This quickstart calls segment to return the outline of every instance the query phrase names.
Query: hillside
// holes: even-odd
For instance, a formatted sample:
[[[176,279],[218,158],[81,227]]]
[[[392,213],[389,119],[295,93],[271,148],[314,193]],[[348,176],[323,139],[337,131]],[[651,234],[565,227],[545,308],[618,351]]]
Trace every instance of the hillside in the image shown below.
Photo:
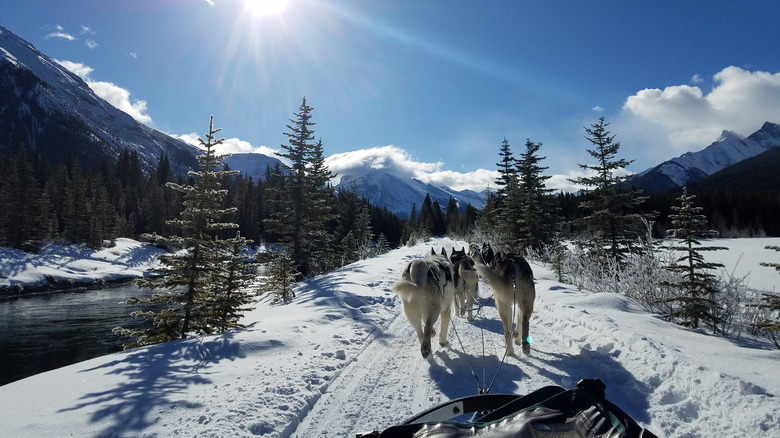
[[[103,160],[114,164],[125,149],[137,151],[144,171],[151,171],[163,154],[168,156],[173,171],[180,174],[197,167],[196,148],[136,121],[130,116],[97,96],[83,80],[4,27],[0,27],[0,122],[3,129],[0,139],[0,152],[14,154],[23,148],[34,154],[38,154],[55,166],[72,158],[77,159],[84,167],[96,169]]]
[[[763,191],[780,193],[780,147],[776,147],[751,158],[746,159],[724,169],[700,180],[690,186],[691,189],[697,192],[730,191],[741,192],[750,192]]]
[[[732,132],[724,131],[719,139],[700,151],[686,153],[637,174],[626,182],[624,186],[638,188],[649,194],[663,192],[691,185],[705,178],[744,160],[754,157],[774,148],[780,147],[780,125],[774,123],[766,122],[761,128],[746,138],[740,136]]]

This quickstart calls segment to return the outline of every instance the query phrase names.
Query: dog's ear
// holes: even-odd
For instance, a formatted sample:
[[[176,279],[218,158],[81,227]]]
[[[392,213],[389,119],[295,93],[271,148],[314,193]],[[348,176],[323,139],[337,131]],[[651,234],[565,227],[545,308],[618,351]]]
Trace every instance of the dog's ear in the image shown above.
[[[442,246],[441,255],[445,257],[447,256],[446,249],[443,247]]]
[[[431,255],[436,255],[436,253],[434,249],[432,247],[431,249]]]

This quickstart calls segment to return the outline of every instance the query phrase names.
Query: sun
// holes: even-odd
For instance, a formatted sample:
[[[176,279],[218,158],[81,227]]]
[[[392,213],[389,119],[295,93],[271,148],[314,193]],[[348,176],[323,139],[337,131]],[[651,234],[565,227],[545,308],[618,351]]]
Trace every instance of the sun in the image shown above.
[[[245,0],[245,8],[250,11],[255,16],[260,17],[278,15],[283,12],[287,5],[287,0]]]

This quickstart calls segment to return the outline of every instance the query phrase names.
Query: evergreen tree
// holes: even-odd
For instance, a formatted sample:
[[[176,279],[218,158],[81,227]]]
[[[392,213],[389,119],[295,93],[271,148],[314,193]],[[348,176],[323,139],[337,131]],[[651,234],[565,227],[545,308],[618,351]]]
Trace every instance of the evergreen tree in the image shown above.
[[[589,236],[589,245],[596,255],[608,250],[609,257],[619,261],[623,253],[630,251],[633,243],[642,235],[642,217],[638,212],[638,207],[647,198],[641,196],[640,192],[635,190],[625,192],[620,188],[629,176],[619,174],[634,161],[616,158],[620,145],[607,129],[609,125],[602,116],[598,122],[585,129],[587,134],[586,138],[595,148],[586,150],[596,161],[595,165],[578,164],[591,175],[569,180],[592,191],[592,198],[580,203],[580,208],[585,211],[585,215],[577,221]]]
[[[270,293],[274,295],[273,303],[287,302],[296,296],[293,287],[299,274],[295,267],[295,263],[289,250],[283,250],[281,251],[273,251],[265,253],[258,253],[258,259],[263,263],[267,264],[268,268],[268,275],[260,286],[261,290],[266,293]]]
[[[554,190],[546,188],[545,182],[552,177],[541,175],[546,168],[538,164],[547,157],[539,157],[537,154],[542,144],[526,140],[526,150],[517,161],[517,173],[519,181],[519,200],[520,216],[519,245],[521,250],[526,248],[539,249],[545,244],[551,242],[552,237],[556,230],[557,222],[554,212],[555,202],[551,194]]]
[[[504,137],[500,149],[499,154],[501,161],[497,163],[499,175],[495,182],[498,188],[495,194],[499,208],[511,189],[511,185],[516,181],[516,162],[508,140]]]
[[[697,329],[703,321],[717,333],[720,320],[716,312],[717,304],[715,298],[717,287],[716,276],[710,272],[717,268],[723,268],[722,264],[707,262],[702,255],[702,251],[724,250],[728,248],[714,246],[702,247],[699,239],[717,237],[717,232],[708,228],[707,218],[701,213],[703,208],[694,206],[695,195],[688,195],[687,188],[683,188],[682,195],[678,198],[680,205],[672,208],[676,213],[669,216],[675,228],[667,230],[669,237],[679,241],[669,248],[673,251],[678,251],[682,254],[673,264],[666,267],[668,271],[680,274],[681,278],[676,282],[664,282],[663,285],[674,287],[679,290],[679,295],[666,301],[676,307],[665,316],[669,319],[677,321],[681,325]]]
[[[237,230],[235,237],[222,241],[222,246],[219,250],[219,264],[218,269],[213,270],[212,289],[206,296],[206,307],[210,308],[208,326],[221,333],[233,328],[239,328],[244,327],[238,322],[245,312],[250,310],[247,306],[252,303],[252,297],[249,291],[249,285],[256,276],[257,262],[248,254],[247,249],[252,241],[242,237]]]
[[[283,201],[277,204],[278,208],[266,222],[269,231],[277,235],[281,244],[289,247],[298,272],[304,277],[316,271],[315,266],[322,261],[314,258],[327,248],[330,237],[324,233],[324,223],[331,219],[326,211],[333,202],[332,190],[325,185],[333,176],[324,164],[324,158],[321,141],[313,144],[314,132],[311,128],[315,123],[311,121],[313,108],[307,105],[305,96],[295,119],[290,119],[291,123],[287,125],[288,130],[285,134],[288,138],[288,143],[281,146],[283,151],[280,156],[289,160],[288,174],[283,177],[284,181],[281,188]]]
[[[225,216],[235,213],[235,208],[223,208],[223,199],[226,193],[220,182],[222,177],[238,173],[234,171],[217,170],[221,167],[219,160],[225,157],[216,155],[214,148],[225,140],[214,137],[222,129],[214,129],[212,115],[205,139],[198,139],[205,152],[198,157],[200,170],[188,172],[195,184],[181,184],[169,182],[168,186],[183,194],[184,209],[177,219],[170,220],[169,224],[180,230],[182,234],[165,237],[155,234],[146,236],[156,244],[177,251],[158,256],[162,266],[152,271],[163,276],[162,280],[146,279],[139,282],[142,287],[168,290],[163,294],[156,294],[149,298],[133,299],[128,302],[132,305],[151,305],[165,309],[158,311],[136,311],[131,315],[154,320],[152,326],[143,330],[117,328],[119,334],[135,336],[138,340],[128,346],[144,345],[174,340],[179,337],[183,339],[191,332],[211,333],[214,329],[214,296],[224,285],[215,283],[216,279],[224,275],[226,264],[225,252],[234,242],[219,241],[217,232],[234,229],[238,226],[231,222],[223,222]]]
[[[311,147],[307,164],[308,196],[309,200],[306,210],[304,231],[305,231],[304,251],[309,255],[312,267],[310,274],[315,274],[326,272],[331,266],[332,251],[328,249],[332,247],[332,235],[328,231],[327,225],[335,219],[332,211],[335,200],[334,192],[329,182],[337,176],[329,170],[325,163],[324,150],[321,139]]]

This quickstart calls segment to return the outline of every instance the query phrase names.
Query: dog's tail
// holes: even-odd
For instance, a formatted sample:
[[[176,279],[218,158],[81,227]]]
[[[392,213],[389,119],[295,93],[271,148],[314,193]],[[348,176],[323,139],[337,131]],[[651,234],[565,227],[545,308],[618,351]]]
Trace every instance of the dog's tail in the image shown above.
[[[481,277],[485,279],[489,286],[492,288],[503,284],[504,280],[502,276],[497,273],[492,269],[486,265],[480,264],[475,264],[475,267],[479,273]]]
[[[417,260],[412,262],[408,265],[403,279],[395,283],[392,288],[394,292],[398,294],[404,301],[408,301],[413,295],[419,293],[425,286],[427,279],[429,267],[425,262]]]

